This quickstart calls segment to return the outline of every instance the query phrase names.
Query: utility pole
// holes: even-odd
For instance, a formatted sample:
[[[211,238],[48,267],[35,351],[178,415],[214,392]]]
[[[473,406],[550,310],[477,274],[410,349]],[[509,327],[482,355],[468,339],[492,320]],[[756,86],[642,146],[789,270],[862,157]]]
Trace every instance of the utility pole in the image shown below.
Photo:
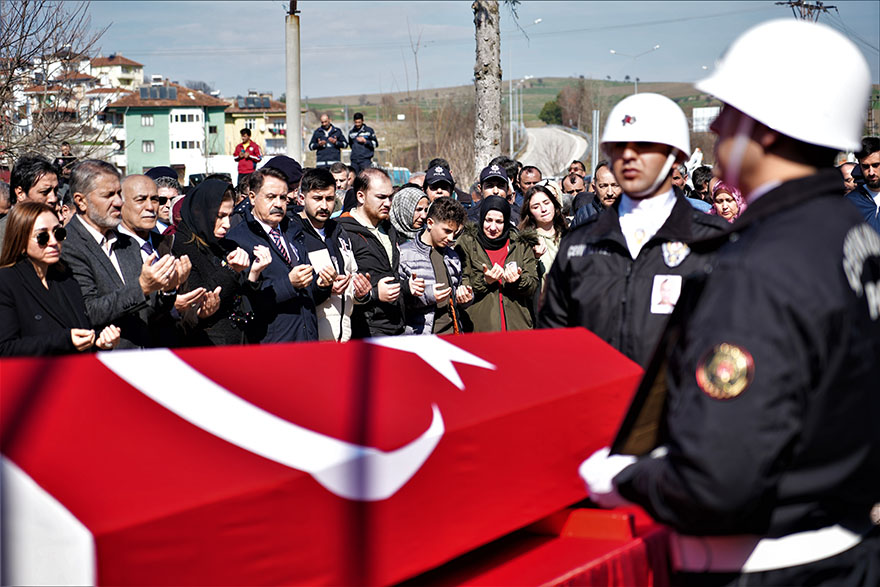
[[[286,61],[286,155],[303,164],[301,105],[300,100],[301,92],[300,69],[300,33],[299,12],[296,7],[296,0],[290,0],[289,5],[289,11],[286,16],[285,39]]]
[[[795,17],[801,20],[808,20],[812,22],[817,22],[820,14],[826,13],[831,9],[836,10],[836,6],[828,6],[819,0],[812,2],[808,0],[787,0],[774,2],[776,5],[789,6],[792,10]]]

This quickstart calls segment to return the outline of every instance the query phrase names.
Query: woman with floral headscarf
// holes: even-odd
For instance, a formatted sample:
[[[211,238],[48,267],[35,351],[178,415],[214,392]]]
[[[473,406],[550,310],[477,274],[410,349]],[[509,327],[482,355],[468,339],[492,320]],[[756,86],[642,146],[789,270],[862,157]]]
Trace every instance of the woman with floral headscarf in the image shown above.
[[[713,190],[713,206],[709,213],[717,215],[731,223],[745,211],[747,205],[739,190],[726,184],[722,181],[718,181]]]
[[[415,187],[404,187],[394,194],[390,214],[390,219],[398,234],[398,244],[414,239],[423,227],[430,201],[426,193]]]

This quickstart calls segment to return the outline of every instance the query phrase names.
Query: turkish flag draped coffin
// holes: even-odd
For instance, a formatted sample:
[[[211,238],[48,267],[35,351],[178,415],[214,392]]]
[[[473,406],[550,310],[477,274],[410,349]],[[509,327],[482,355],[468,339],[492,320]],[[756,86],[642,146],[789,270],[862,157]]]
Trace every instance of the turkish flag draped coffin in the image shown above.
[[[92,581],[101,584],[388,584],[412,577],[586,497],[576,469],[582,460],[611,441],[639,379],[640,368],[584,329],[434,337],[399,337],[335,343],[120,352],[53,359],[21,359],[0,361],[0,420],[4,466],[4,582]]]

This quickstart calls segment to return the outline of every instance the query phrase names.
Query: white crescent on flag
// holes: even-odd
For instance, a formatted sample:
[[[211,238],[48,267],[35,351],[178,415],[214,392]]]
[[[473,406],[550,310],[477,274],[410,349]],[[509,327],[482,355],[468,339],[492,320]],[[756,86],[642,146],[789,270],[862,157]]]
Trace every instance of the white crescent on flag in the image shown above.
[[[361,501],[378,501],[391,497],[417,472],[436,447],[446,428],[438,406],[432,404],[433,417],[429,428],[417,438],[397,450],[385,451],[340,440],[294,424],[260,408],[227,390],[192,367],[166,348],[140,351],[119,351],[98,353],[97,357],[104,365],[137,390],[182,418],[204,430],[244,449],[289,467],[306,472],[327,489],[339,497]]]

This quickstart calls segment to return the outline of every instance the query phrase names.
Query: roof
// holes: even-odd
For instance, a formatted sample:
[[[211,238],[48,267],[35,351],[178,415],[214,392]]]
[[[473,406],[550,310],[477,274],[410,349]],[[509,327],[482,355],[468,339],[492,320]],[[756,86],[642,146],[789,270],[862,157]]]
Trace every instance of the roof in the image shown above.
[[[248,98],[237,98],[232,100],[232,104],[226,109],[226,113],[232,114],[239,113],[253,113],[276,112],[286,112],[286,104],[275,100],[268,99],[268,107],[263,107],[264,102],[259,98],[256,99],[260,106],[244,107],[238,105]]]
[[[86,92],[86,95],[93,94],[114,94],[112,93],[127,94],[132,93],[132,91],[127,89],[119,88],[102,88],[94,88]]]
[[[99,57],[91,59],[91,67],[102,67],[118,65],[122,65],[139,67],[143,67],[143,64],[137,62],[117,54],[113,54],[108,57]]]
[[[97,81],[97,78],[88,74],[83,73],[81,72],[75,71],[62,74],[55,77],[53,81]]]
[[[48,87],[44,85],[33,85],[35,86],[30,86],[24,89],[23,92],[28,93],[41,93],[58,92],[64,90],[60,85],[54,85]]]
[[[142,98],[142,90],[150,91],[157,86],[143,86],[136,91],[124,96],[110,104],[108,108],[115,108],[182,107],[224,107],[229,106],[227,102],[195,90],[190,89],[170,82],[158,87],[159,91],[165,87],[165,98]],[[172,88],[176,92],[171,92]]]

